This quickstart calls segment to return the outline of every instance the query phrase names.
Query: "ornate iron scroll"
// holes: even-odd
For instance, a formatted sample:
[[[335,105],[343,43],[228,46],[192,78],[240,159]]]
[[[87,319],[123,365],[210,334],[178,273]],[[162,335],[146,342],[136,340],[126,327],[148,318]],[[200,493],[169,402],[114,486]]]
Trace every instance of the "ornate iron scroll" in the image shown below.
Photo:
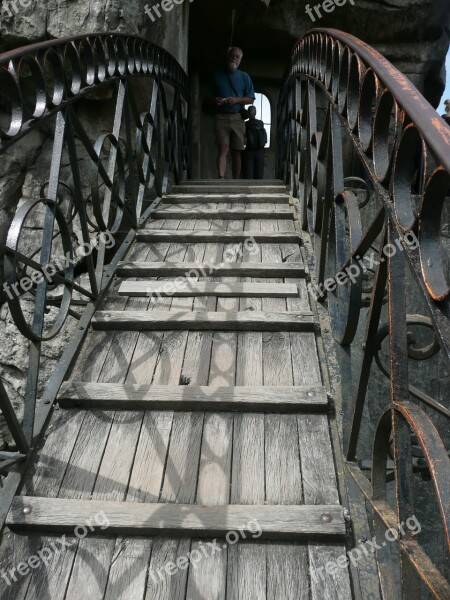
[[[310,290],[327,306],[339,352],[344,410],[344,443],[348,469],[373,507],[375,531],[384,539],[385,528],[397,527],[415,514],[415,482],[419,473],[433,484],[446,546],[450,547],[450,463],[448,453],[448,376],[446,398],[434,399],[429,388],[413,380],[412,361],[440,360],[441,370],[450,369],[450,302],[448,246],[450,179],[450,129],[406,77],[374,50],[354,37],[334,30],[317,29],[302,37],[295,47],[285,76],[278,107],[277,175],[288,183],[297,202],[301,226],[309,232],[314,256],[314,278]],[[405,530],[398,538],[403,599],[419,599],[421,580],[436,598],[450,598],[450,586],[443,574],[431,561],[418,537]],[[397,597],[393,562],[386,546],[377,550],[381,591],[387,600]],[[361,471],[361,438],[368,439],[364,427],[369,413],[378,412],[378,424],[372,441],[371,482]],[[389,382],[385,408],[377,406],[370,385],[376,375],[375,361]],[[408,314],[412,294],[424,314]],[[387,337],[389,361],[383,361],[381,345]],[[390,480],[394,483],[392,498],[388,489]],[[423,338],[426,331],[432,332],[431,340]]]
[[[26,455],[36,433],[45,417],[37,418],[35,409],[42,345],[58,336],[70,317],[79,322],[76,331],[87,329],[87,313],[99,302],[114,274],[114,266],[130,245],[135,230],[143,225],[169,185],[190,175],[190,88],[187,76],[175,59],[165,51],[146,40],[125,35],[89,34],[31,45],[0,55],[0,156],[4,165],[13,153],[25,156],[37,137],[41,142],[36,154],[45,158],[40,188],[30,197],[21,199],[2,245],[4,265],[4,288],[12,317],[19,330],[30,341],[30,361],[25,402],[23,427],[19,425],[2,383],[0,387],[0,406],[20,453],[0,463],[1,473]],[[50,382],[55,395],[63,374],[54,374]],[[69,366],[65,357],[62,371]]]

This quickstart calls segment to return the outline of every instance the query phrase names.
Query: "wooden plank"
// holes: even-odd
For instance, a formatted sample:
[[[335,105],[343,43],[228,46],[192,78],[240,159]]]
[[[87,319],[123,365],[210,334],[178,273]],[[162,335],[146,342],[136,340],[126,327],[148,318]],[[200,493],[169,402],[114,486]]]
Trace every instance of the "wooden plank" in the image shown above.
[[[308,561],[307,546],[303,545],[286,542],[271,542],[266,544],[267,568],[267,600],[310,600],[309,566]],[[352,596],[337,596],[332,600],[351,600]],[[331,599],[333,597],[323,597],[323,600]]]
[[[108,582],[104,600],[116,600],[122,598],[129,600],[141,600],[146,587],[146,581],[147,571],[152,545],[152,540],[138,538],[130,540],[120,540],[117,545],[114,556],[112,557],[110,570],[108,576]],[[83,587],[83,594],[86,592]],[[85,596],[91,599],[91,596]]]
[[[197,490],[196,502],[200,504],[217,505],[226,505],[229,501],[229,496],[231,472],[233,420],[231,413],[209,413],[205,415]],[[220,552],[203,556],[199,564],[189,570],[187,593],[186,598],[193,599],[207,597],[213,600],[221,600],[225,598],[227,553],[225,548]],[[193,539],[191,551],[201,551],[204,541]],[[223,542],[218,545],[223,547]]]
[[[265,503],[264,444],[264,415],[253,413],[234,414],[232,483],[231,488],[231,503],[236,504],[261,504]],[[266,600],[266,542],[256,540],[251,542],[242,541],[228,548],[227,588],[227,600]],[[263,386],[262,361],[262,332],[239,332],[238,337],[236,384],[240,386]],[[240,299],[240,310],[261,311],[262,305],[261,299]],[[257,263],[261,261],[261,252],[259,246],[258,253],[250,255],[244,251],[243,260]],[[260,229],[260,222],[246,221],[249,230]]]
[[[219,505],[229,504],[232,454],[233,416],[229,413],[207,413],[205,418],[202,442],[202,449],[197,490],[197,503]],[[196,569],[190,568],[187,592],[187,598],[194,599],[205,597],[215,600],[225,600],[226,581],[227,548],[221,552],[202,561]],[[237,334],[233,332],[216,332],[212,339],[210,365],[208,380],[209,386],[233,386],[235,381],[237,338]],[[219,298],[216,307],[218,311],[238,310],[238,300],[234,298]],[[228,220],[227,231],[242,231],[244,222]],[[200,542],[193,541],[192,550],[200,550]],[[229,244],[223,247],[224,257],[231,247]],[[241,258],[235,254],[233,258],[233,263]],[[231,280],[227,279],[226,285],[231,285]]]
[[[183,330],[194,329],[199,330],[236,331],[240,330],[261,331],[311,331],[314,327],[314,320],[312,314],[294,313],[237,312],[233,313],[226,313],[201,311],[191,312],[151,311],[98,311],[92,320],[93,328],[99,330],[136,330],[140,331],[149,330]]]
[[[244,262],[235,264],[229,263],[194,263],[188,262],[184,263],[170,262],[123,262],[119,264],[117,275],[121,277],[168,277],[172,276],[203,277],[211,276],[218,277],[256,277],[260,278],[267,277],[302,277],[305,273],[304,263],[277,263],[273,264]]]
[[[88,383],[71,381],[63,384],[59,394],[58,401],[62,407],[80,407],[97,408],[105,410],[191,410],[289,412],[326,410],[328,404],[325,389],[320,386],[293,387],[285,386],[262,387],[238,386],[219,387],[215,385],[205,386],[174,386],[131,384]]]
[[[243,531],[249,535],[253,532],[247,525],[256,520],[260,524],[263,539],[306,539],[318,537],[335,537],[345,536],[346,532],[345,521],[342,507],[338,505],[314,506],[265,506],[231,505],[214,506],[166,503],[156,504],[94,500],[77,500],[19,496],[14,499],[7,518],[7,525],[14,530],[28,531],[41,529],[62,532],[72,532],[81,523],[89,522],[98,534],[154,535],[163,533],[180,535],[223,536],[230,531]],[[107,514],[109,526],[102,529],[96,522],[95,516],[102,513]]]
[[[119,295],[138,297],[155,296],[168,296],[181,297],[204,296],[237,297],[294,297],[298,296],[298,287],[293,284],[269,284],[247,283],[201,282],[186,278],[181,285],[176,287],[175,292],[168,290],[167,282],[126,281],[122,283],[119,289]]]
[[[240,179],[190,179],[182,182],[181,181],[181,185],[203,185],[210,186],[214,185],[219,187],[224,186],[231,186],[235,185],[239,186],[246,185],[285,185],[282,179],[247,179],[244,181]]]
[[[224,194],[231,193],[255,194],[276,193],[286,193],[286,186],[282,185],[248,185],[230,184],[228,181],[227,184],[222,184],[219,189],[217,185],[198,185],[194,184],[190,185],[186,184],[173,186],[171,192],[175,194],[181,194],[185,193],[190,194],[216,193],[219,191]]]
[[[175,241],[185,243],[196,243],[200,242],[209,243],[242,243],[248,240],[258,243],[298,243],[300,235],[296,232],[286,232],[282,231],[278,232],[262,233],[255,231],[220,231],[212,230],[206,231],[196,230],[192,231],[174,230],[154,230],[148,229],[139,231],[137,235],[137,241],[140,242],[150,243]]]
[[[227,219],[235,220],[240,219],[293,219],[293,214],[290,208],[269,209],[267,210],[254,208],[236,209],[206,209],[202,208],[190,209],[183,208],[177,209],[164,208],[153,211],[152,216],[156,219],[193,219],[204,218]]]
[[[208,202],[214,202],[222,204],[227,203],[235,203],[237,202],[246,204],[250,203],[267,204],[288,204],[290,198],[285,194],[257,194],[238,194],[234,193],[222,194],[213,193],[207,194],[203,193],[191,194],[186,193],[184,194],[172,194],[164,196],[163,201],[164,205],[169,204],[186,204],[197,203],[203,205]]]
[[[311,504],[333,504],[339,500],[328,422],[326,415],[302,415],[297,417],[298,423],[300,450],[305,502]],[[326,569],[327,562],[336,563],[339,557],[345,555],[345,548],[343,543],[309,543],[309,554],[311,578],[311,592],[312,600],[320,600],[325,597],[346,598],[352,597],[348,570],[340,568],[330,576]]]
[[[265,478],[266,504],[302,504],[303,500],[297,425],[289,416],[277,414],[265,414]],[[282,598],[286,600],[306,600],[309,595],[309,570],[307,544],[281,542],[266,544],[267,576],[267,600]],[[262,358],[264,382],[265,386],[278,385],[293,385],[293,378],[289,332],[263,333],[263,354]],[[261,244],[262,261],[276,263],[284,262],[279,245]],[[262,310],[273,311],[286,311],[286,299],[270,298],[266,297],[262,301]],[[261,230],[265,232],[278,232],[278,224],[276,220],[261,221]],[[277,279],[275,285],[282,285],[283,279]],[[285,357],[281,362],[279,356]],[[288,227],[293,223],[287,222]]]

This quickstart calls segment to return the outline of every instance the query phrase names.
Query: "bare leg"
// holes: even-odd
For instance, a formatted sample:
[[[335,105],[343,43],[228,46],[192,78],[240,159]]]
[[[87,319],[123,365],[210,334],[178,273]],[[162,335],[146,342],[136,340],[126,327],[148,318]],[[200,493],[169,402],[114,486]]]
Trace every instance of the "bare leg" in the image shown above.
[[[229,149],[229,145],[218,145],[217,163],[217,167],[219,178],[225,176],[227,157]]]
[[[235,179],[239,179],[241,174],[241,151],[237,150],[233,150],[231,151],[232,157],[232,166],[233,178]]]

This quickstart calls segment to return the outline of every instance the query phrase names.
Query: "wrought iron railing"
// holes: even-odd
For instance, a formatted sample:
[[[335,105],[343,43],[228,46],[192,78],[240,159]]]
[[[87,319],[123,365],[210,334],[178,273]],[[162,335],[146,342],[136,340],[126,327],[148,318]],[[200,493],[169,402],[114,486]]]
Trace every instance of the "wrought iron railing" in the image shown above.
[[[190,163],[190,88],[187,76],[175,59],[164,50],[143,39],[115,34],[89,34],[31,45],[0,55],[0,157],[4,170],[10,168],[8,157],[14,155],[16,163],[23,161],[22,172],[13,173],[19,191],[26,184],[27,154],[39,157],[39,172],[27,189],[28,197],[16,196],[19,205],[2,240],[1,250],[4,260],[0,281],[14,323],[29,342],[29,363],[25,396],[23,425],[19,423],[3,384],[0,379],[0,409],[17,446],[17,453],[0,452],[0,473],[5,474],[27,455],[36,435],[42,428],[63,378],[68,371],[87,330],[90,319],[112,280],[116,265],[130,246],[137,228],[142,226],[168,187],[189,175]],[[36,407],[43,344],[55,339],[69,325],[71,338]]]
[[[397,528],[416,512],[415,489],[419,474],[433,485],[444,541],[444,555],[450,544],[450,463],[448,454],[449,432],[450,303],[448,245],[450,178],[450,129],[407,78],[377,52],[354,37],[335,30],[318,29],[309,33],[296,44],[283,84],[278,109],[277,174],[289,184],[297,204],[302,227],[309,232],[314,254],[314,279],[310,289],[327,307],[340,363],[344,414],[343,435],[347,466],[373,509],[375,533],[382,539],[387,528]],[[400,530],[398,542],[403,599],[419,599],[422,584],[435,598],[450,598],[450,587],[443,572],[432,561],[419,536]],[[386,543],[376,550],[381,591],[385,599],[397,598],[398,573]],[[415,373],[413,360],[438,362],[442,392],[440,398],[431,397],[432,380]],[[365,462],[369,436],[366,431],[376,412],[375,431],[371,439],[372,459]],[[385,406],[378,406],[383,386],[375,361],[386,378]],[[382,343],[387,337],[389,361],[383,359]],[[426,341],[419,328],[432,332],[433,340]],[[409,314],[412,305],[422,314]]]

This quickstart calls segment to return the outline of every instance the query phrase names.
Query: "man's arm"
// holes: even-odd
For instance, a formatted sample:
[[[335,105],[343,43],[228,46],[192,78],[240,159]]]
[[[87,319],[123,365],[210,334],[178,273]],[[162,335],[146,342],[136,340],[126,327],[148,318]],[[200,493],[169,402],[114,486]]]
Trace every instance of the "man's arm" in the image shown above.
[[[235,97],[231,97],[227,99],[227,103],[230,105],[240,104],[243,105],[253,104],[255,100],[255,99],[248,96],[249,97],[241,97],[243,98]]]
[[[250,76],[246,73],[246,78],[244,92],[244,97],[233,97],[228,99],[228,103],[232,105],[234,104],[249,105],[253,104],[255,101],[255,96],[254,87]]]

